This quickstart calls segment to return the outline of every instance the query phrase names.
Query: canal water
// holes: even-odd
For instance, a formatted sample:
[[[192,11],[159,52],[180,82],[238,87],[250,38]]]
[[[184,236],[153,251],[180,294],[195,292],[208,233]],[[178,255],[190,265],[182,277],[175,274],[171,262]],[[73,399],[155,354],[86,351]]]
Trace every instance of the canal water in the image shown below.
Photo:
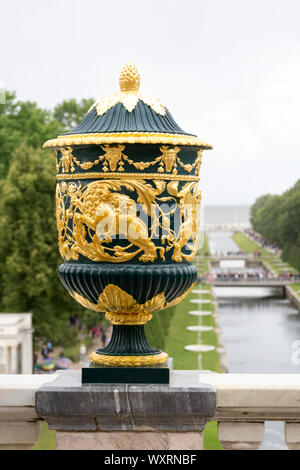
[[[219,306],[220,324],[223,334],[224,345],[227,352],[227,365],[230,373],[300,373],[300,365],[295,354],[295,347],[300,339],[300,313],[288,299],[284,298],[280,290],[260,287],[217,287],[215,291]],[[239,252],[239,248],[231,238],[232,232],[208,232],[210,248],[211,253]],[[265,440],[260,449],[287,449],[283,435],[283,423],[274,423],[265,424]],[[240,271],[244,269],[238,260],[236,270]],[[231,263],[230,270],[235,269]]]

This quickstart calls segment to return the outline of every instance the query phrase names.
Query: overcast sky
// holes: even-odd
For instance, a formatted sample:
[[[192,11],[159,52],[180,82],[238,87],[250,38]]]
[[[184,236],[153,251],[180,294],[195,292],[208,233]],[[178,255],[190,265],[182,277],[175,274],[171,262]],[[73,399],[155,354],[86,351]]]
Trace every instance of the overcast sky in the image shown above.
[[[300,176],[300,135],[299,126],[300,104],[300,0],[294,0],[109,0],[0,0],[0,26],[1,58],[0,79],[8,89],[16,91],[19,98],[33,100],[43,107],[53,108],[56,103],[68,98],[99,97],[118,90],[118,77],[123,66],[129,59],[138,66],[142,78],[141,89],[160,98],[183,129],[212,144],[215,149],[204,152],[201,179],[204,204],[251,204],[255,198],[266,192],[280,193],[292,186]]]

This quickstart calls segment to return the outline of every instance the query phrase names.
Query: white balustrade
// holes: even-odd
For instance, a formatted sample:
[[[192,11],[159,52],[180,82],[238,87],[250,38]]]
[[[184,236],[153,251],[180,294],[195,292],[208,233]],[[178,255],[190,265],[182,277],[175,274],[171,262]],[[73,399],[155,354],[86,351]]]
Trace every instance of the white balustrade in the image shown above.
[[[215,418],[218,422],[218,437],[225,450],[244,450],[257,449],[264,440],[264,421],[285,421],[285,441],[289,449],[300,450],[300,374],[200,374],[199,383],[209,383],[216,389],[217,399],[217,410]]]
[[[35,411],[35,393],[42,385],[55,379],[57,374],[47,375],[17,374],[0,374],[0,450],[4,449],[8,450],[13,449],[20,450],[31,449],[38,438],[40,431],[40,422],[39,417]]]
[[[216,416],[212,419],[218,421],[218,435],[223,448],[227,450],[243,450],[258,449],[264,439],[264,421],[285,421],[285,441],[289,449],[300,450],[300,374],[212,374],[190,371],[191,375],[197,378],[200,384],[210,384],[216,390],[217,406]],[[31,449],[38,437],[41,418],[35,413],[35,393],[43,384],[56,380],[57,374],[45,375],[26,375],[0,374],[0,449]]]

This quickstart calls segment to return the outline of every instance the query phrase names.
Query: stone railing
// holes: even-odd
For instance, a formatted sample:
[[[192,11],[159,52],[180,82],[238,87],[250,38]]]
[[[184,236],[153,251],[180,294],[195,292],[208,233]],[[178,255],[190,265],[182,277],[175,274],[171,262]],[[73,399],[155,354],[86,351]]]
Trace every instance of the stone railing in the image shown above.
[[[264,439],[264,421],[283,421],[285,425],[285,440],[289,449],[300,450],[300,374],[199,374],[200,383],[208,383],[216,389],[217,408],[215,418],[218,422],[218,437],[224,449],[232,450],[245,449],[258,449]]]
[[[199,371],[172,371],[170,385],[125,385],[119,384],[81,385],[80,371],[65,371],[50,375],[0,375],[0,449],[31,449],[38,437],[40,421],[44,419],[48,422],[49,429],[56,429],[57,449],[102,449],[111,450],[124,449],[169,450],[173,449],[190,450],[201,450],[203,429],[207,421],[217,420],[219,439],[224,449],[232,450],[245,449],[258,449],[264,438],[264,421],[285,421],[285,442],[290,449],[300,449],[300,376],[284,374],[279,375],[259,374],[203,374]]]
[[[55,379],[55,375],[4,374],[0,374],[0,449],[15,449],[20,450],[32,448],[38,438],[40,431],[40,419],[35,410],[35,396],[37,391],[45,382],[49,382]]]

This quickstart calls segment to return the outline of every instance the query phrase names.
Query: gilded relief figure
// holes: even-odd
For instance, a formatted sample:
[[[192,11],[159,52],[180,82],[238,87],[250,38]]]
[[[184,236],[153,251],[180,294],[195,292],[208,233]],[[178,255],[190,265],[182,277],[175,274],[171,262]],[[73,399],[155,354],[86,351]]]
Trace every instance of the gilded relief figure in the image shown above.
[[[189,261],[193,259],[196,253],[200,221],[200,217],[199,210],[200,212],[201,193],[196,182],[188,183],[183,186],[181,190],[178,190],[178,182],[170,182],[167,187],[169,193],[179,198],[180,216],[180,226],[179,231],[169,238],[166,237],[168,245],[167,251],[173,248],[172,260],[176,262],[182,262],[183,258]],[[182,252],[183,247],[188,247],[192,252],[190,255]]]
[[[156,188],[144,181],[138,182],[131,180],[108,180],[93,182],[82,188],[80,184],[62,182],[57,187],[57,224],[59,236],[59,246],[61,254],[66,260],[73,259],[78,259],[80,254],[93,261],[100,261],[121,262],[129,260],[139,254],[139,260],[143,262],[153,262],[157,257],[157,251],[164,262],[166,252],[173,248],[172,260],[180,263],[184,257],[187,261],[195,257],[197,236],[199,228],[199,216],[198,212],[201,196],[196,183],[187,183],[179,191],[177,182],[170,182],[167,186],[169,196],[159,197],[165,187],[165,182],[155,181]],[[178,208],[180,212],[180,222],[179,229],[171,228],[170,221],[170,216],[174,215]],[[139,203],[146,215],[151,217],[151,223],[150,228],[137,214],[137,203]],[[122,186],[137,193],[137,202],[128,195],[118,192]],[[129,244],[109,246],[112,241],[116,238],[126,240]],[[159,227],[163,231],[160,247],[154,244],[153,239],[158,237]],[[186,254],[181,251],[189,243],[192,247],[192,254]],[[169,210],[161,210],[160,202],[169,203]],[[166,241],[168,246],[164,247]]]
[[[158,204],[155,199],[164,189],[166,183],[158,181],[155,188],[144,181],[136,182],[129,180],[108,180],[104,182],[97,181],[82,187],[73,183],[68,185],[64,182],[57,185],[57,224],[59,236],[59,246],[61,255],[67,260],[72,259],[78,259],[80,254],[93,261],[100,261],[121,262],[129,260],[141,252],[139,260],[144,262],[153,261],[157,258],[157,250],[164,261],[164,248],[155,246],[151,238],[151,234],[143,220],[137,216],[137,208],[135,200],[124,194],[117,192],[124,186],[131,191],[136,191],[138,198],[136,202],[140,203],[146,215],[156,214],[157,219],[161,217]],[[117,234],[129,242],[126,246],[117,245],[112,247],[102,245],[111,243]],[[161,223],[157,220],[153,222],[153,228]],[[153,209],[158,207],[158,213]],[[138,250],[132,251],[135,246]]]
[[[176,174],[177,172],[176,167],[176,163],[177,155],[180,150],[180,147],[177,147],[171,148],[168,146],[161,146],[160,148],[161,154],[162,152],[160,167],[159,165],[158,172],[163,172],[164,170],[164,165],[167,172],[171,172],[173,169],[173,173]]]
[[[103,171],[107,172],[109,170],[107,165],[107,161],[109,163],[110,171],[114,171],[113,172],[117,170],[117,166],[119,166],[118,171],[124,171],[123,166],[124,164],[122,160],[123,156],[123,150],[125,149],[125,145],[118,145],[114,146],[104,145],[100,147],[105,151],[105,154],[99,158],[102,160],[104,159]]]
[[[74,172],[75,170],[73,159],[72,147],[66,146],[68,147],[63,147],[60,149],[61,153],[61,158],[59,163],[58,164],[58,171],[61,166],[63,172],[65,173]]]

